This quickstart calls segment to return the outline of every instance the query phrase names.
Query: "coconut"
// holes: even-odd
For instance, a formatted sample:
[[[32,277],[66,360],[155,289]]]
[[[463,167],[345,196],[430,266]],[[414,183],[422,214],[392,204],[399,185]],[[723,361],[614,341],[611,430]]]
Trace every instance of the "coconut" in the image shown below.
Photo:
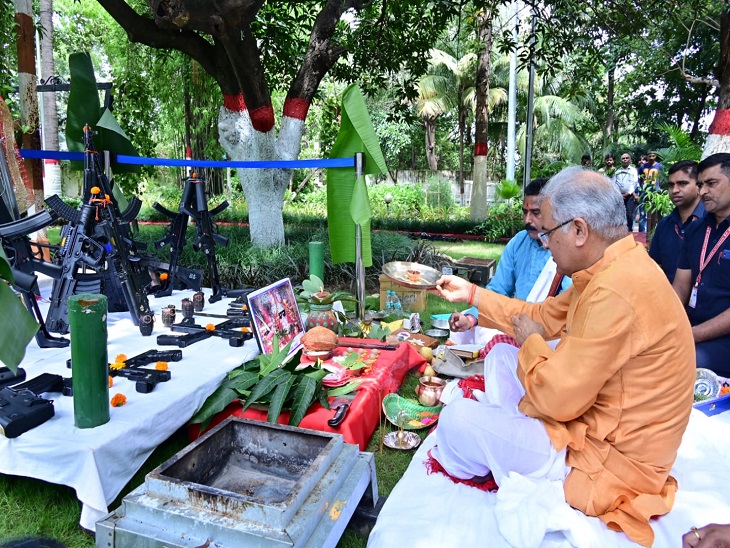
[[[338,345],[338,337],[334,332],[327,328],[320,326],[316,326],[311,329],[302,337],[301,341],[305,351],[312,352],[332,351]]]

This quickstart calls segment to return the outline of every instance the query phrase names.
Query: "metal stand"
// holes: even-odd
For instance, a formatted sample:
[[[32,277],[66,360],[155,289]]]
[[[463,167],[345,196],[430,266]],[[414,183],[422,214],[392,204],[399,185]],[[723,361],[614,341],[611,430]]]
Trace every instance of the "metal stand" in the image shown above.
[[[362,259],[362,228],[360,224],[356,224],[356,262],[355,266],[356,284],[357,312],[357,319],[362,320],[365,316],[365,274]],[[364,153],[355,153],[355,162],[356,180],[363,176],[364,158]]]

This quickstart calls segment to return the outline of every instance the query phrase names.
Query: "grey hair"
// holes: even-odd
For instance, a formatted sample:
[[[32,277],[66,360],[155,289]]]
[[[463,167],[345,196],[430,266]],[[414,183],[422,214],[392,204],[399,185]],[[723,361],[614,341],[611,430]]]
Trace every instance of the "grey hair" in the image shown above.
[[[541,192],[541,196],[548,199],[551,207],[553,220],[558,224],[577,218],[582,218],[597,235],[610,242],[617,241],[627,235],[625,205],[620,191],[607,177],[594,171],[577,166],[565,168],[551,178]],[[561,229],[566,232],[570,227],[566,226]]]

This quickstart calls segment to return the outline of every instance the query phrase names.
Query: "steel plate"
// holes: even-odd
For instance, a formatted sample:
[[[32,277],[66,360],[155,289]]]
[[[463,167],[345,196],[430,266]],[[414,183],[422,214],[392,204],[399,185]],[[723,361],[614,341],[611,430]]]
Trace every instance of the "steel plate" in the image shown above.
[[[436,287],[437,280],[441,277],[441,273],[437,270],[431,267],[417,263],[401,261],[389,262],[383,266],[383,273],[396,284],[413,289],[432,289]],[[415,270],[421,273],[421,278],[417,281],[413,281],[407,277],[408,270]]]

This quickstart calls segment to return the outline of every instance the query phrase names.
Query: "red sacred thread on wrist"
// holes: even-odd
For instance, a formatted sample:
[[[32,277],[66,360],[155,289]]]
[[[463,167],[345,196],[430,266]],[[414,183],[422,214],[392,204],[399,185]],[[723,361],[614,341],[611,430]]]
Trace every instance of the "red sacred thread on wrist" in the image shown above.
[[[476,284],[472,284],[468,301],[468,305],[473,306],[477,288]]]

